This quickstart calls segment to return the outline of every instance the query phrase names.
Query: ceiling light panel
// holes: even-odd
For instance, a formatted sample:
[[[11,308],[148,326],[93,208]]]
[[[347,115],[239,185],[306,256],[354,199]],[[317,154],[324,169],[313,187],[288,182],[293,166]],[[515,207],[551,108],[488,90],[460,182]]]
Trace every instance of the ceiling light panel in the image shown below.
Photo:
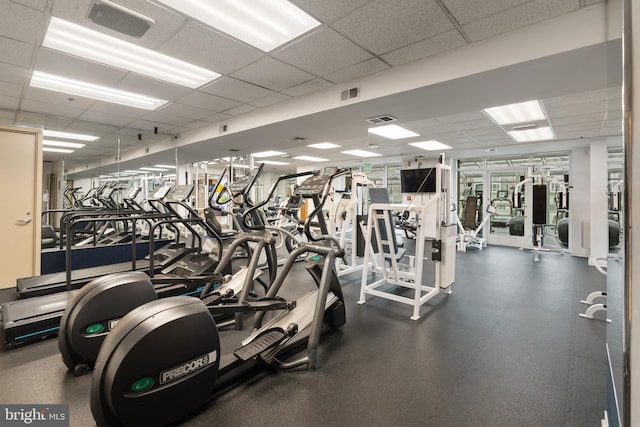
[[[294,157],[294,159],[306,161],[315,162],[324,162],[330,160],[328,159],[321,158],[309,156],[296,156],[298,157]]]
[[[258,158],[266,157],[281,156],[286,154],[287,153],[276,151],[263,151],[265,152],[252,153],[252,156]]]
[[[346,154],[361,157],[374,157],[381,156],[381,154],[367,151],[363,150],[350,150],[346,151],[342,151],[343,154]]]
[[[531,122],[543,120],[547,119],[538,100],[534,100],[524,102],[489,108],[482,110],[487,114],[498,124],[503,125],[518,123]]]
[[[52,16],[43,44],[45,47],[82,58],[164,81],[192,88],[197,88],[220,77],[220,74],[154,51],[81,26]]]
[[[256,160],[256,162],[271,165],[289,165],[289,163],[277,161],[263,160]]]
[[[168,170],[163,168],[149,167],[141,167],[140,170],[147,171],[156,171],[160,172],[162,171],[166,171]]]
[[[268,1],[258,0],[248,1],[226,0],[211,0],[207,1],[195,0],[157,0],[160,2],[180,12],[262,50],[268,52],[320,25],[320,22],[286,0],[274,0]]]
[[[321,143],[311,144],[307,146],[318,149],[325,149],[338,148],[341,146],[340,145],[332,143],[327,142],[323,142]]]
[[[154,165],[154,167],[159,168],[175,169],[177,167],[174,165]]]
[[[419,148],[425,150],[429,151],[442,150],[451,149],[452,147],[435,140],[428,141],[424,141],[412,142],[408,144]]]
[[[148,110],[155,110],[169,101],[160,99],[98,85],[54,75],[34,70],[30,85],[31,86],[98,100]]]
[[[542,127],[540,128],[527,130],[513,131],[508,132],[509,136],[513,138],[517,142],[530,142],[541,141],[554,140],[555,137],[551,128],[549,127]]]
[[[392,139],[400,139],[419,136],[421,135],[397,125],[387,125],[385,126],[380,126],[368,129],[368,132],[377,135],[387,138]]]
[[[45,146],[61,147],[66,148],[81,148],[85,146],[85,144],[72,142],[60,141],[43,140],[42,144]]]
[[[42,151],[50,152],[65,153],[71,153],[75,151],[73,150],[60,148],[44,147],[43,146]]]
[[[100,138],[99,137],[90,135],[81,134],[65,132],[49,130],[44,128],[43,132],[43,136],[48,137],[70,139],[74,140],[89,141],[94,141]]]

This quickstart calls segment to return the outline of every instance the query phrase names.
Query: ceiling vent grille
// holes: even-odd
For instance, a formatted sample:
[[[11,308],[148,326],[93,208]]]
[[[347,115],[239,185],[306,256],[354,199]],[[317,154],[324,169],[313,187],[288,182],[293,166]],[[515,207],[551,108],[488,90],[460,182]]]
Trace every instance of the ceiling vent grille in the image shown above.
[[[341,100],[341,101],[345,101],[355,99],[359,97],[360,92],[358,87],[355,87],[342,91],[340,96]]]
[[[141,14],[108,0],[93,0],[87,16],[88,19],[96,24],[135,38],[140,38],[155,22],[154,20]]]
[[[393,117],[389,115],[383,115],[379,116],[366,119],[367,122],[374,124],[378,124],[396,121],[396,118]]]

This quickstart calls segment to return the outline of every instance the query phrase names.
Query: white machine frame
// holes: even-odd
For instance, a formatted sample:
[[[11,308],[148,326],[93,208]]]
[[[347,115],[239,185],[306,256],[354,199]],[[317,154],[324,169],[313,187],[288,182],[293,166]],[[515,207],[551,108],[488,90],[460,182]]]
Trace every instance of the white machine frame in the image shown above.
[[[436,168],[436,184],[437,190],[435,194],[422,194],[412,197],[411,203],[399,204],[373,203],[369,209],[369,216],[365,233],[366,246],[363,264],[367,266],[374,256],[371,242],[374,237],[378,246],[388,263],[383,259],[381,268],[376,265],[375,271],[383,277],[368,284],[369,269],[363,269],[361,284],[359,304],[366,303],[366,295],[372,295],[413,306],[412,320],[420,319],[420,307],[443,290],[448,294],[452,293],[451,286],[455,279],[455,258],[456,224],[450,221],[451,213],[447,188],[450,180],[450,167],[439,163]],[[404,265],[399,262],[405,250],[395,247],[393,239],[395,227],[390,211],[409,211],[411,215],[415,215],[417,225],[415,256],[410,257],[410,265]],[[432,241],[436,263],[434,284],[426,285],[422,283],[424,265],[425,245],[426,240]],[[382,287],[389,284],[415,290],[412,298],[396,294],[392,289]],[[382,223],[385,230],[379,229]],[[387,239],[381,239],[384,234]],[[388,248],[388,252],[382,248]]]
[[[522,246],[518,249],[522,250],[526,249],[534,251],[534,262],[539,262],[539,255],[541,251],[550,252],[552,249],[543,247],[542,242],[543,237],[550,238],[558,248],[560,254],[564,254],[565,251],[558,240],[553,235],[546,233],[546,225],[536,225],[530,233],[524,236]],[[515,185],[514,192],[514,208],[516,198],[519,193],[519,188],[527,183],[538,184],[544,184],[546,181],[554,183],[561,189],[560,192],[565,193],[565,200],[567,189],[565,183],[553,177],[550,172],[551,167],[545,166],[528,165],[527,178]],[[534,235],[535,231],[536,245],[528,245],[527,243]]]
[[[486,210],[486,214],[483,220],[478,227],[474,230],[465,229],[459,217],[456,212],[455,218],[460,232],[457,239],[457,250],[465,253],[468,247],[474,247],[480,250],[487,246],[487,242],[486,238],[477,236],[487,223],[489,223],[491,217],[496,211],[495,206],[489,205]]]

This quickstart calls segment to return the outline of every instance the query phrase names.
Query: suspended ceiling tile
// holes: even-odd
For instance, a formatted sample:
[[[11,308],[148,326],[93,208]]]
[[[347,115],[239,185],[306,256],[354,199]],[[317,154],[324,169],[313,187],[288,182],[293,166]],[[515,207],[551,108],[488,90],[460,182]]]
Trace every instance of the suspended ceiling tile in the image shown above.
[[[229,116],[229,115],[221,113],[215,113],[211,115],[203,118],[202,120],[213,124],[218,123],[230,117]]]
[[[27,68],[30,62],[32,53],[34,46],[31,44],[21,41],[15,40],[5,37],[0,37],[0,51],[2,54],[0,57],[0,62],[5,64],[16,65],[20,67]],[[3,75],[0,79],[6,79]]]
[[[383,54],[444,32],[453,29],[453,25],[434,0],[399,0],[393,1],[377,0],[359,9],[332,24],[331,27],[367,50],[376,54]]]
[[[0,107],[5,108],[9,108],[15,110],[17,109],[19,102],[19,98],[15,97],[0,95]]]
[[[194,119],[182,117],[167,113],[161,110],[159,111],[153,111],[146,114],[142,117],[146,120],[151,121],[156,123],[165,124],[176,126],[180,126],[188,123]]]
[[[579,124],[581,123],[598,121],[603,122],[605,117],[604,113],[597,112],[590,114],[569,116],[559,117],[552,117],[550,120],[553,127],[565,125]]]
[[[34,87],[28,87],[25,92],[24,99],[34,101],[48,103],[54,105],[58,105],[61,107],[67,107],[76,109],[83,111],[95,104],[95,100],[79,97],[72,96],[68,94]],[[27,109],[23,104],[22,109]]]
[[[262,52],[255,48],[248,47],[197,23],[190,21],[174,36],[157,49],[161,52],[222,74],[227,74],[251,63],[263,56]]]
[[[241,69],[232,74],[232,77],[245,81],[270,89],[277,91],[289,88],[314,78],[314,76],[275,59],[266,57],[256,62]],[[252,104],[257,105],[253,101]]]
[[[574,139],[577,140],[597,137],[601,136],[601,128],[595,129],[585,129],[569,131],[559,131],[561,132],[556,131],[556,136],[558,140],[570,140]]]
[[[575,124],[555,125],[553,127],[555,133],[560,134],[568,132],[587,130],[597,130],[599,131],[602,127],[603,122],[599,120],[595,121],[585,122]]]
[[[5,59],[0,57],[0,81],[15,83],[22,85],[27,82],[30,77],[30,73],[23,67],[1,62]],[[0,51],[4,52],[2,45],[2,38],[0,38]]]
[[[443,0],[444,4],[454,16],[459,23],[464,25],[476,20],[482,19],[488,16],[493,15],[522,4],[531,0],[504,0],[482,1],[454,0]]]
[[[68,126],[63,129],[57,129],[78,133],[85,133],[90,134],[96,136],[101,136],[109,134],[114,132],[118,130],[118,128],[111,125],[106,125],[98,123],[92,122],[88,122],[80,120],[75,120],[72,122],[70,122]]]
[[[341,0],[325,0],[321,1],[313,0],[294,0],[291,2],[321,22],[325,24],[331,23],[335,20],[372,1],[373,0],[351,0],[347,1]]]
[[[71,120],[61,118],[38,114],[33,114],[29,113],[19,112],[16,119],[16,124],[29,125],[33,127],[42,127],[49,128],[57,130],[61,130],[66,128],[71,122]]]
[[[0,14],[0,36],[4,36],[17,41],[21,41],[32,45],[36,43],[39,32],[33,30],[43,27],[46,18],[42,12],[7,0],[2,0],[0,3],[2,11]]]
[[[533,0],[488,17],[477,20],[463,26],[463,30],[468,35],[472,42],[476,42],[529,25],[549,19],[572,11],[578,8],[578,1]]]
[[[325,27],[270,55],[296,67],[316,75],[322,76],[358,63],[373,56],[369,53],[330,28]]]
[[[459,113],[437,118],[438,122],[449,124],[454,123],[474,121],[485,121],[484,125],[492,124],[485,114],[480,111],[471,111],[469,112]]]
[[[25,99],[21,102],[21,110],[28,112],[41,114],[72,119],[81,115],[85,110],[82,108],[75,108],[69,105],[63,105]]]
[[[290,99],[290,97],[286,95],[279,93],[274,93],[258,100],[253,101],[251,104],[261,108],[271,105]]]
[[[563,117],[567,117],[579,115],[591,114],[596,113],[600,113],[604,114],[606,112],[606,108],[604,104],[600,103],[588,103],[584,104],[573,105],[569,108],[565,107],[555,108],[557,107],[547,107],[546,109],[550,117],[555,119]]]
[[[93,121],[104,124],[112,124],[118,126],[125,126],[133,120],[131,117],[127,117],[115,114],[111,114],[93,110],[85,112],[78,118],[85,121]]]
[[[356,80],[365,76],[389,69],[390,67],[378,58],[372,58],[357,64],[353,65],[339,71],[323,76],[328,80],[337,84],[344,83],[351,81]]]
[[[0,81],[0,93],[4,96],[16,97],[17,98],[21,96],[23,86],[20,84]]]
[[[171,114],[182,117],[189,118],[193,120],[198,120],[211,115],[211,111],[199,108],[177,103],[171,103],[162,107],[156,111],[166,114]]]
[[[418,42],[391,52],[382,56],[382,59],[391,65],[396,66],[416,61],[442,52],[464,46],[467,43],[457,30],[454,29]]]
[[[132,73],[129,73],[125,78],[114,86],[116,88],[122,90],[141,93],[145,95],[167,100],[173,100],[191,93],[193,90],[189,88],[157,80]]]
[[[200,120],[196,120],[191,122],[184,125],[184,128],[193,129],[197,129],[212,125],[209,122]]]
[[[208,110],[210,115],[211,111],[219,112],[225,110],[235,107],[241,104],[239,102],[206,93],[203,93],[194,91],[189,94],[178,99],[177,102],[181,104]]]
[[[53,2],[52,15],[57,17],[134,44],[152,49],[156,48],[166,41],[168,35],[173,34],[184,24],[185,18],[177,13],[146,0],[128,0],[125,2],[115,2],[121,3],[128,8],[153,19],[155,22],[144,35],[139,38],[132,37],[94,23],[87,18],[90,9],[91,1],[87,0],[66,0]]]
[[[44,11],[45,8],[47,3],[47,0],[11,0],[14,2],[31,8],[40,11]]]
[[[225,76],[215,81],[210,84],[199,89],[199,91],[208,93],[226,98],[235,100],[243,103],[252,101],[266,96],[274,92],[256,85]]]
[[[228,115],[231,116],[236,116],[247,113],[256,109],[259,108],[248,104],[243,104],[236,107],[228,109],[229,110],[224,110],[223,113]]]
[[[84,60],[68,55],[56,52],[45,48],[40,48],[34,67],[35,71],[36,70],[73,79],[111,87],[127,75],[128,72],[111,67],[104,66],[93,62]]]
[[[314,92],[319,90],[324,89],[333,85],[332,83],[320,78],[315,79],[311,80],[282,91],[284,93],[290,96],[295,97],[300,96]]]
[[[4,111],[0,110],[0,122],[4,125],[13,125],[14,123],[15,113],[12,111]]]

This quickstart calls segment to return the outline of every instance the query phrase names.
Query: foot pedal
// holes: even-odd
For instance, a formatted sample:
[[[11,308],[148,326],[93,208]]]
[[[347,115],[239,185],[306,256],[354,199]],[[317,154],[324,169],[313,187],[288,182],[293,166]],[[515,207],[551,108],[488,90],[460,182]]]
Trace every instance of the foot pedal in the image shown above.
[[[243,361],[246,361],[269,349],[274,347],[281,343],[288,335],[281,328],[269,330],[257,337],[248,344],[234,351],[234,355]]]

